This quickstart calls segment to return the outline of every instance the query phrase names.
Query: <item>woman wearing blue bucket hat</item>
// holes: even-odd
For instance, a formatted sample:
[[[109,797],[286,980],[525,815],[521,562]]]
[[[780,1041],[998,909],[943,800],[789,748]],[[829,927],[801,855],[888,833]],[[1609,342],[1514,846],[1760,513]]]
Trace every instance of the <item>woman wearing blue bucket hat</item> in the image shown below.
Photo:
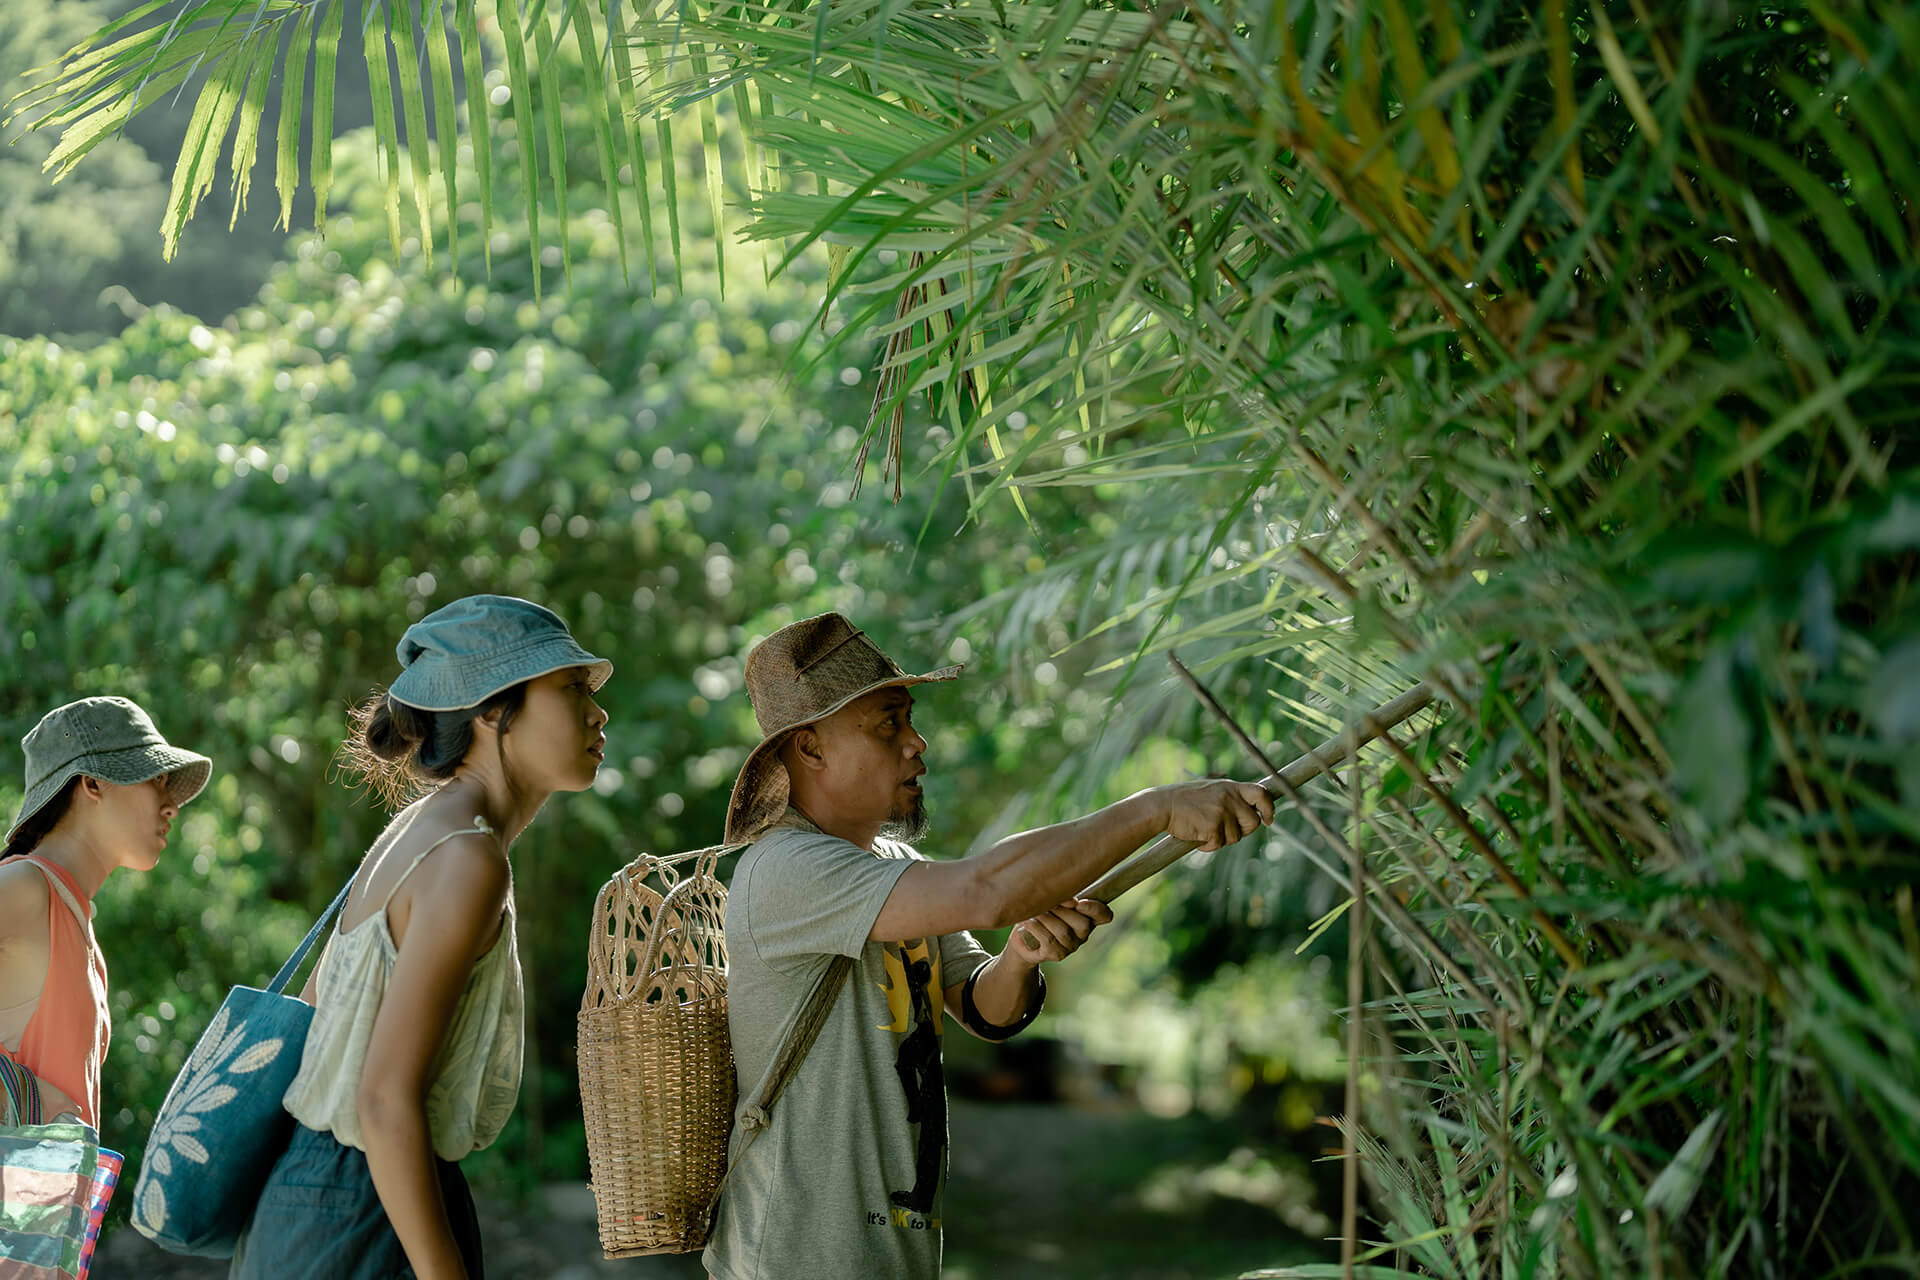
[[[265,1280],[367,1280],[394,1276],[479,1277],[482,1273],[477,1217],[457,1161],[497,1138],[517,1100],[522,1050],[522,999],[507,848],[553,793],[590,787],[604,755],[606,717],[592,697],[611,673],[611,664],[582,650],[553,612],[523,599],[481,594],[452,602],[408,628],[397,647],[402,673],[355,712],[347,764],[401,811],[365,855],[337,926],[307,988],[316,1009],[298,1074],[282,1101],[300,1125],[264,1189],[232,1266],[232,1276]]]

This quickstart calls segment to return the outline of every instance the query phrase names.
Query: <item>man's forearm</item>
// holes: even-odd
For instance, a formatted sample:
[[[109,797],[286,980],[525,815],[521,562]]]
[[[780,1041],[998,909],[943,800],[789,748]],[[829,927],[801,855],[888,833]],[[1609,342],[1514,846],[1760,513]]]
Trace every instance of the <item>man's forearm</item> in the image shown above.
[[[1048,910],[1072,897],[1151,838],[1166,830],[1167,808],[1159,789],[1140,792],[1080,819],[1023,832],[1002,839],[975,858],[979,880],[1000,906],[996,926],[1005,926]],[[983,1016],[992,1017],[982,1003]]]

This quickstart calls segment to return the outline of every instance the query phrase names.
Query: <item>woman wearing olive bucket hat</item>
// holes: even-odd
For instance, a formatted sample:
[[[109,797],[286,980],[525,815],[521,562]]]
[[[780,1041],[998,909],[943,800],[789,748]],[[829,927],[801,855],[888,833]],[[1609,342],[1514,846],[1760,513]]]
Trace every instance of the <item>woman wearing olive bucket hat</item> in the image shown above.
[[[100,1073],[110,1035],[106,965],[92,927],[92,900],[115,869],[151,870],[160,859],[174,816],[205,786],[212,769],[207,757],[169,745],[142,708],[123,697],[92,697],[64,705],[46,714],[22,740],[26,763],[26,796],[6,835],[0,862],[0,1052],[38,1077],[44,1115],[70,1111],[97,1130],[100,1110]]]
[[[556,614],[524,599],[480,594],[452,602],[407,629],[397,647],[402,672],[358,709],[345,754],[349,768],[401,810],[364,857],[337,926],[307,987],[315,1011],[298,1074],[282,1100],[299,1125],[263,1191],[233,1262],[232,1276],[265,1280],[376,1280],[399,1275],[481,1277],[478,1217],[457,1161],[498,1137],[518,1097],[522,1045],[522,990],[514,934],[515,906],[507,848],[554,792],[589,788],[604,756],[606,716],[593,700],[612,665],[582,650]]]

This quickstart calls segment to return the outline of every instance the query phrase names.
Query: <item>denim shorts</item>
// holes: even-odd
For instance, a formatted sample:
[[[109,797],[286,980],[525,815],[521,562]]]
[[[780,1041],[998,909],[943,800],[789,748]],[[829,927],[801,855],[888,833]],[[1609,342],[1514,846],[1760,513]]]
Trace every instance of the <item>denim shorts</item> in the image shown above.
[[[229,1280],[410,1280],[415,1275],[377,1194],[365,1154],[301,1124],[268,1179],[232,1263]],[[457,1164],[436,1159],[439,1184],[451,1227],[470,1278],[483,1280],[480,1233],[472,1197]]]

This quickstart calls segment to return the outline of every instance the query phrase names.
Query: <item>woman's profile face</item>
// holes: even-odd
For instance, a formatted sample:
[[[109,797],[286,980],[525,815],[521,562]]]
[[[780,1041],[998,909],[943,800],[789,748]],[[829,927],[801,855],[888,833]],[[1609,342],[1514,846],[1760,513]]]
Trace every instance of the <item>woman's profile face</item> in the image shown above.
[[[121,864],[133,870],[150,870],[157,864],[169,837],[173,820],[179,813],[168,784],[169,775],[161,775],[141,783],[119,784],[90,777],[81,785],[85,794],[76,796],[81,817],[92,825],[95,840],[120,854]]]
[[[514,777],[523,784],[554,791],[579,791],[590,787],[604,758],[606,714],[593,699],[590,667],[578,666],[549,673],[529,681],[525,701],[504,735],[503,744]]]

